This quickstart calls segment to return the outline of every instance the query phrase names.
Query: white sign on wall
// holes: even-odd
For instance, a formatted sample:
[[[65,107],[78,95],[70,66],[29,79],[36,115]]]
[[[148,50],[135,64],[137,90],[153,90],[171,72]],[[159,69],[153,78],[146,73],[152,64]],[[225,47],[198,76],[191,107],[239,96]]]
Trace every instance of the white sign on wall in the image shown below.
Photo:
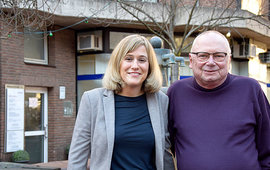
[[[13,152],[19,150],[23,150],[24,148],[24,86],[20,85],[6,85],[6,121],[5,148],[5,152]]]
[[[66,92],[65,86],[60,86],[59,89],[59,99],[65,99],[65,92],[66,94],[65,90]]]
[[[24,149],[24,145],[23,138],[24,140],[24,135],[23,131],[19,130],[16,130],[12,131],[8,131],[6,135],[7,135],[6,138],[7,143],[6,148],[6,152],[14,152],[18,150],[22,150]]]

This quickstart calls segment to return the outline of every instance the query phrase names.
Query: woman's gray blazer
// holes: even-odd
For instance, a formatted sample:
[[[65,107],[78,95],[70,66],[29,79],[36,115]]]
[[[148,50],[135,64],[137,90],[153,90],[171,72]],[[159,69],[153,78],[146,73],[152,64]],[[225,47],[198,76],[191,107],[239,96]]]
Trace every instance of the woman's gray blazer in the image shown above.
[[[110,170],[114,144],[115,130],[115,112],[114,95],[113,91],[102,88],[98,88],[93,90],[88,91],[83,94],[80,105],[75,125],[71,144],[69,153],[68,170],[81,170],[86,169],[88,157],[90,159],[90,170]],[[146,94],[148,108],[152,125],[155,136],[155,142],[156,166],[157,170],[170,169],[174,169],[173,159],[168,148],[170,146],[168,138],[167,123],[168,97],[162,92],[160,91],[153,94]],[[166,150],[164,149],[166,144]]]

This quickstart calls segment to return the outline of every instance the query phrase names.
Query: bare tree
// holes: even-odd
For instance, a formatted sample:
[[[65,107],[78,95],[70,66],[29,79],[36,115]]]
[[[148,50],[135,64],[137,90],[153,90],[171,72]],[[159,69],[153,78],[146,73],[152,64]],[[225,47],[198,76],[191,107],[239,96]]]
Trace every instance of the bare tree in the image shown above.
[[[6,38],[12,34],[12,33],[22,31],[23,28],[28,27],[33,28],[37,30],[46,30],[47,27],[53,24],[53,15],[55,10],[61,1],[62,0],[53,0],[55,1],[47,0],[0,0],[0,38]]]
[[[192,43],[186,43],[187,39],[193,34],[209,29],[213,29],[221,27],[233,27],[237,21],[250,20],[265,26],[269,29],[270,27],[269,21],[264,19],[263,17],[267,17],[266,13],[269,11],[265,9],[261,9],[257,15],[251,13],[240,9],[240,0],[215,0],[211,1],[211,4],[207,4],[207,1],[191,0],[162,0],[158,3],[131,2],[124,0],[116,0],[122,9],[123,9],[140,23],[144,25],[149,31],[163,39],[176,56],[180,56],[182,52],[189,47]],[[175,31],[180,28],[183,32],[181,41],[177,43],[175,40]],[[157,11],[159,11],[159,15],[156,15]],[[261,6],[265,6],[262,3]]]

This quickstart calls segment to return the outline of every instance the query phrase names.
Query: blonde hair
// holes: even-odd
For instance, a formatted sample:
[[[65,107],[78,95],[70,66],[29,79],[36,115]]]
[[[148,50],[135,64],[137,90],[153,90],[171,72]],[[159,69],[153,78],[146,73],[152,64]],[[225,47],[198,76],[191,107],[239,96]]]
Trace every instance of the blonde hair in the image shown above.
[[[147,93],[152,93],[156,92],[161,88],[162,84],[162,76],[154,50],[152,46],[148,40],[143,36],[135,34],[126,37],[120,41],[113,51],[110,58],[105,74],[103,78],[103,87],[107,88],[107,89],[115,91],[117,93],[121,92],[124,82],[121,77],[120,72],[120,64],[123,59],[126,55],[128,53],[136,49],[141,45],[145,46],[147,53],[148,57],[149,65],[148,75],[142,86],[142,90]]]

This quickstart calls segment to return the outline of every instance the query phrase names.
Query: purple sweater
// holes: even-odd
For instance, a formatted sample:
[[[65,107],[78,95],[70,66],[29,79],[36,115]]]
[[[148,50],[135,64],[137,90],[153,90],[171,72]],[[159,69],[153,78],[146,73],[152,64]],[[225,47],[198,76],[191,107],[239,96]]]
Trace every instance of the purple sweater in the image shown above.
[[[176,152],[178,170],[251,170],[270,169],[270,106],[262,90],[256,80],[250,78],[228,74],[226,81],[220,86],[214,89],[209,90],[203,88],[198,85],[193,77],[175,82],[168,90],[168,95],[170,100],[169,113],[169,131],[171,136],[172,148]]]

